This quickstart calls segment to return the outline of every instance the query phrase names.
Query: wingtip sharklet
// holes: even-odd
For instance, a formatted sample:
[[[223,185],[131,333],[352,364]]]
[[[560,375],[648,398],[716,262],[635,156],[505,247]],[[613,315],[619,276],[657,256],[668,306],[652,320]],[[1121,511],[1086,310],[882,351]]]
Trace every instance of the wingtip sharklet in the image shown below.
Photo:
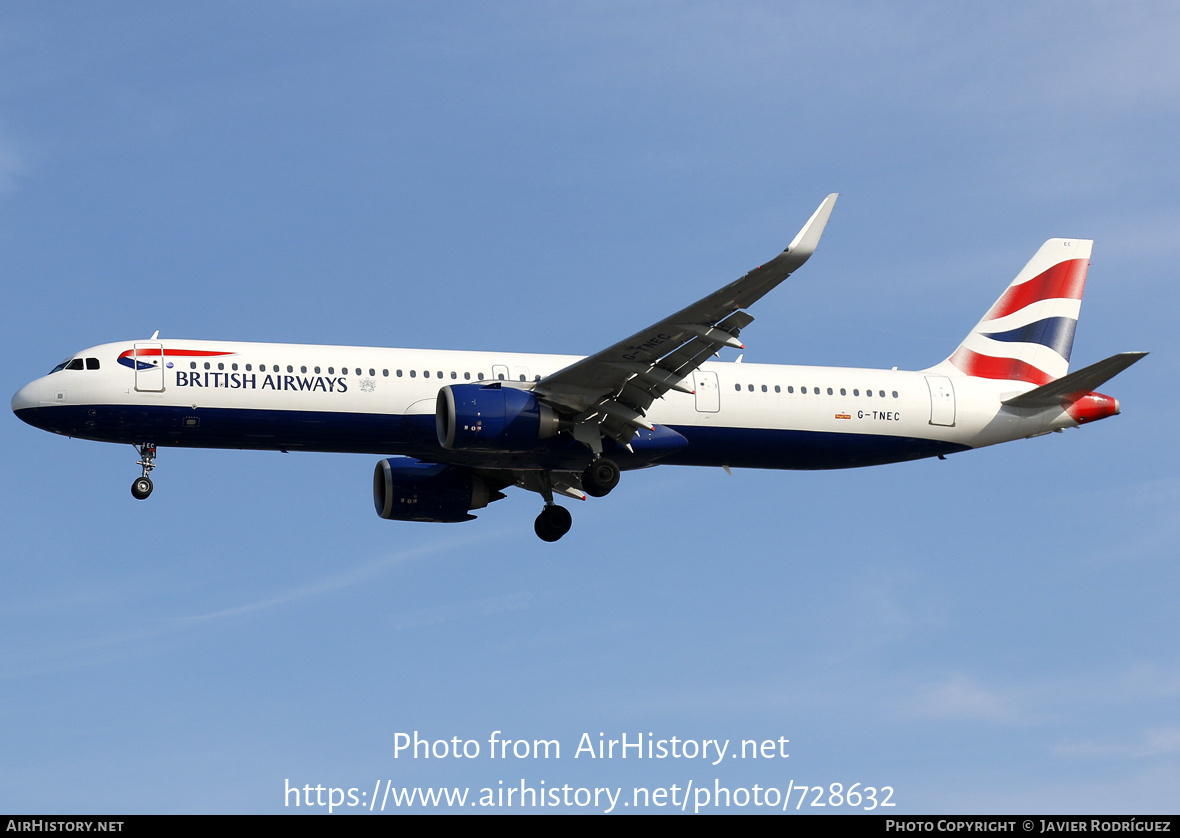
[[[792,271],[802,265],[814,252],[819,242],[838,197],[839,193],[831,193],[823,201],[785,250],[784,254],[792,258]]]

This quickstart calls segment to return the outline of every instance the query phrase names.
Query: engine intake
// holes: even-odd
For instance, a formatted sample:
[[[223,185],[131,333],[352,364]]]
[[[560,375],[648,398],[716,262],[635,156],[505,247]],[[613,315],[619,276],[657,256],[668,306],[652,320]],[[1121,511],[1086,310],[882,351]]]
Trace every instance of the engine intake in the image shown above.
[[[541,440],[555,436],[560,430],[559,417],[550,406],[539,401],[533,392],[494,384],[487,385],[448,385],[439,390],[436,405],[436,431],[439,444],[445,449],[502,452],[534,450]]]

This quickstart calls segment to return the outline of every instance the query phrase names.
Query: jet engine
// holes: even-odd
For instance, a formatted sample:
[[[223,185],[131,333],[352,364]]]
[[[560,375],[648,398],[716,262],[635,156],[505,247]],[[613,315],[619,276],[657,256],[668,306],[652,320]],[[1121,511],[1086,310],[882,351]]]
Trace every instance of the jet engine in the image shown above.
[[[439,443],[444,449],[501,452],[528,451],[536,448],[540,440],[555,436],[560,430],[559,417],[551,407],[540,402],[531,391],[501,386],[498,382],[488,385],[448,385],[439,390],[436,405],[436,430]]]
[[[506,497],[503,493],[489,487],[483,480],[464,467],[423,462],[409,457],[399,457],[379,460],[374,471],[373,486],[374,505],[379,516],[383,519],[448,523],[472,520],[477,517],[469,514],[470,510],[483,508],[493,501]]]

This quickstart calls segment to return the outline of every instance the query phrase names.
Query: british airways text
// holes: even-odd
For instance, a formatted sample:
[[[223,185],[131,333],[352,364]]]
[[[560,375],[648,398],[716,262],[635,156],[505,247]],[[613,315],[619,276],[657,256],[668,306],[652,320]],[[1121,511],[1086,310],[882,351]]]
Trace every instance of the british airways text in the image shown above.
[[[316,391],[345,393],[348,388],[346,378],[340,377],[290,375],[264,375],[260,383],[256,373],[192,372],[176,371],[176,386],[181,387],[224,388],[230,389]]]

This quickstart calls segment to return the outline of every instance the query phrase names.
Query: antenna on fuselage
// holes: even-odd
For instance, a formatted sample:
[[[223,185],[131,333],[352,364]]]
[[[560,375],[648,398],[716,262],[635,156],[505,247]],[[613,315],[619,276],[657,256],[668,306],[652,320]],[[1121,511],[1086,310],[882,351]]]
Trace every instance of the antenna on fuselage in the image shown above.
[[[154,341],[158,338],[159,334],[159,330],[158,329],[153,332],[152,337],[148,339]]]

